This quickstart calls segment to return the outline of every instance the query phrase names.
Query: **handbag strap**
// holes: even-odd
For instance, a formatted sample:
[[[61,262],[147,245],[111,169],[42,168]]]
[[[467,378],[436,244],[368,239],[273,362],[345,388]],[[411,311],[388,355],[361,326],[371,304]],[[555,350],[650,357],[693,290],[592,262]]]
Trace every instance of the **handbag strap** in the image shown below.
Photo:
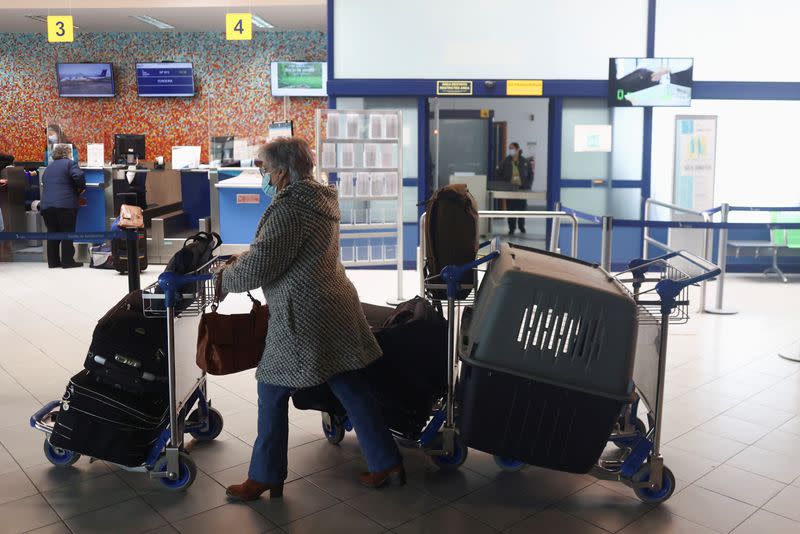
[[[211,303],[212,312],[216,312],[220,303],[218,294],[215,294],[214,298]],[[251,295],[250,291],[247,291],[246,294],[251,301],[254,307],[262,305],[260,301]]]

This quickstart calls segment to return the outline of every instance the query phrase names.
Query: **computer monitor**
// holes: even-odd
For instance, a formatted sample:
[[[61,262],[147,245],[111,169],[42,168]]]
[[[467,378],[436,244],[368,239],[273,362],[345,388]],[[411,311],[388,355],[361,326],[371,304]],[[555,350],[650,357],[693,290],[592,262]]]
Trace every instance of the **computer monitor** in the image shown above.
[[[234,159],[234,136],[216,136],[211,138],[211,161],[217,161],[221,162]]]
[[[136,163],[139,160],[145,160],[145,136],[140,134],[115,134],[114,139],[114,149],[113,153],[114,159],[114,163],[131,165]]]

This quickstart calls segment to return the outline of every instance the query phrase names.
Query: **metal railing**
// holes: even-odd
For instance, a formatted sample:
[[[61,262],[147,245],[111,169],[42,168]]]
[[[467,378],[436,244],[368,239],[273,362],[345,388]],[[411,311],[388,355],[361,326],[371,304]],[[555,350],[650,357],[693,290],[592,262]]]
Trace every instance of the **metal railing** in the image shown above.
[[[658,206],[682,213],[698,216],[705,222],[711,222],[711,216],[707,213],[686,208],[675,204],[654,199],[649,198],[645,200],[643,222],[648,223],[651,211],[651,206]],[[643,259],[649,258],[648,249],[648,245],[654,245],[669,253],[677,252],[666,243],[659,241],[650,235],[649,226],[643,225]],[[711,249],[713,245],[712,228],[704,228],[704,234],[703,257],[707,260],[711,261],[712,255]],[[718,283],[718,291],[717,308],[722,308],[720,295],[723,293],[720,289],[724,284],[725,269],[724,264],[720,264],[721,274],[717,277]],[[701,312],[706,311],[707,285],[707,281],[701,282],[701,290],[699,308]]]
[[[570,248],[570,256],[577,257],[578,251],[578,219],[575,214],[564,211],[512,211],[482,210],[478,212],[479,219],[490,219],[521,218],[553,221],[550,242],[547,247],[550,252],[558,252],[558,246],[561,224],[565,221],[571,225]],[[419,224],[419,242],[417,262],[419,277],[419,295],[424,296],[424,288],[425,280],[424,267],[426,259],[425,251],[426,247],[425,232],[426,216],[424,212],[420,217]]]

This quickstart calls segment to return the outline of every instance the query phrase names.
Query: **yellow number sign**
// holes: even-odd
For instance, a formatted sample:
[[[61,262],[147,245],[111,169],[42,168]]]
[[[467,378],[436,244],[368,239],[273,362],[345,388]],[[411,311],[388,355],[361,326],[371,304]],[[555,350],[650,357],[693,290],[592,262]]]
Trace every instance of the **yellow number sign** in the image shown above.
[[[252,40],[252,15],[249,13],[228,13],[226,16],[226,40]]]
[[[48,42],[73,42],[74,38],[73,20],[73,16],[47,16]]]

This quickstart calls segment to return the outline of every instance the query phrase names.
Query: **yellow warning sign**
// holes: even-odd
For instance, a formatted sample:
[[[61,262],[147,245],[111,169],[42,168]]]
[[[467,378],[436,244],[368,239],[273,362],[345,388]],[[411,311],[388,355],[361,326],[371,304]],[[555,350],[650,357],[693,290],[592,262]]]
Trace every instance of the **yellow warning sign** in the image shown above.
[[[507,80],[506,85],[506,92],[507,96],[542,96],[543,92],[543,80]]]
[[[454,96],[458,95],[463,96],[471,96],[473,93],[473,82],[470,80],[440,80],[436,82],[436,91],[438,96]]]

